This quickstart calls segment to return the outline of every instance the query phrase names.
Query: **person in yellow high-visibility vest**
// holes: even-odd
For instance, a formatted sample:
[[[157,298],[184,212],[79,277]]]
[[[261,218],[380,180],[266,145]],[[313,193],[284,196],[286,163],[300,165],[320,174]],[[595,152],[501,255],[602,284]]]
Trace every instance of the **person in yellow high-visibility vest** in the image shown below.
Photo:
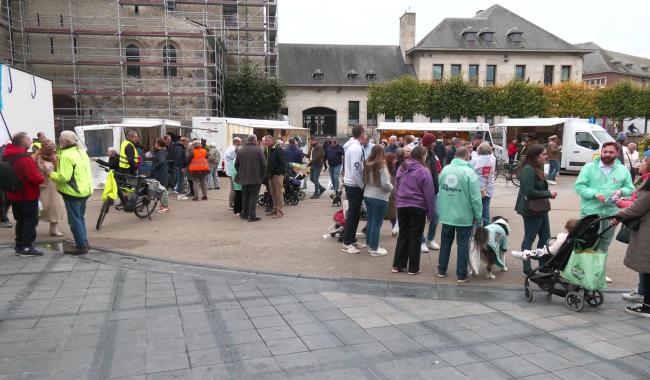
[[[119,171],[124,174],[135,175],[137,174],[138,152],[135,145],[139,142],[139,136],[137,132],[133,130],[126,133],[126,139],[121,143],[119,155]]]

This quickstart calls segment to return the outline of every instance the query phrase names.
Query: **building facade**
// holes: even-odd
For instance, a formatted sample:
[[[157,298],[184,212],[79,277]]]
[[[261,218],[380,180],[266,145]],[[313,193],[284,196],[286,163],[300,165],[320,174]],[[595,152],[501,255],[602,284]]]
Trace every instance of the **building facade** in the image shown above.
[[[582,79],[585,84],[598,88],[603,88],[612,86],[622,80],[630,80],[640,85],[645,86],[650,85],[650,59],[607,50],[604,49],[592,42],[575,45],[578,47],[591,50],[592,52],[584,56],[584,71]]]

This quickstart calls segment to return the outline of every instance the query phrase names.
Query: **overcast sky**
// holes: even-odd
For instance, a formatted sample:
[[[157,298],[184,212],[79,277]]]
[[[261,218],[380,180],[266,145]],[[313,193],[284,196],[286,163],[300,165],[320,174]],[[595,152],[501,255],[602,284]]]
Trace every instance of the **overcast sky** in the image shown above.
[[[478,10],[490,7],[496,2],[473,0],[439,1],[435,0],[278,0],[279,24],[278,41],[284,43],[371,44],[395,45],[399,44],[399,18],[407,9],[416,13],[416,43],[420,40],[445,17],[472,17]],[[650,1],[628,0],[611,1],[595,0],[588,1],[556,0],[535,1],[501,0],[497,3],[570,43],[576,43],[593,41],[605,49],[650,58]]]

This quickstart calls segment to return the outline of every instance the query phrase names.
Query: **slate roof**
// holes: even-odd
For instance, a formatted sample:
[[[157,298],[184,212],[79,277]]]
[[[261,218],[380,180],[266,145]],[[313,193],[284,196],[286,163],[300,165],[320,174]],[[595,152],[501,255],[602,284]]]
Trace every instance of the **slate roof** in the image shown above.
[[[373,82],[366,79],[366,73],[370,71],[375,73],[376,77],[375,82],[384,82],[405,74],[415,75],[412,65],[405,65],[399,46],[385,45],[340,45],[318,44],[279,44],[278,49],[279,71],[280,80],[287,86],[347,86],[364,87]],[[314,80],[312,74],[319,68],[324,75],[323,80]],[[358,73],[357,79],[353,81],[347,80],[347,74],[351,69]]]
[[[497,4],[485,10],[479,12],[472,18],[447,18],[442,21],[412,49],[408,53],[415,51],[448,50],[505,51],[530,51],[551,52],[580,53],[584,54],[588,52],[578,48],[501,6]],[[470,27],[477,31],[487,28],[494,32],[493,42],[484,42],[479,39],[474,42],[467,41],[461,34],[466,27]],[[514,28],[523,33],[521,43],[512,42],[507,36],[508,31]]]
[[[577,47],[593,50],[593,52],[584,56],[583,69],[583,74],[609,73],[607,72],[629,75],[633,75],[643,77],[650,77],[650,59],[607,50],[604,49],[592,42],[576,44]],[[646,69],[643,69],[644,65]]]

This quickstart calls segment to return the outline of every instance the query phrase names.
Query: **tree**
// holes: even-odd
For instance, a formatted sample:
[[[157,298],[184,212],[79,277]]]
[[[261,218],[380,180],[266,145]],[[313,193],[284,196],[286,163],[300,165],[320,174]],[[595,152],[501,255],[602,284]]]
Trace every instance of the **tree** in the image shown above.
[[[380,84],[370,84],[368,91],[368,109],[370,113],[401,117],[411,116],[418,113],[422,113],[423,99],[425,91],[424,85],[414,77],[409,75],[404,75],[390,81]]]
[[[224,102],[225,114],[230,117],[253,118],[267,118],[278,114],[283,106],[286,96],[286,90],[276,78],[268,78],[254,68],[249,66],[245,66],[236,77],[227,79],[224,84]]]
[[[534,84],[530,84],[516,79],[503,86],[498,90],[497,101],[498,106],[495,115],[504,116],[515,118],[537,116],[543,116],[545,109],[544,92],[542,86]]]
[[[622,123],[624,118],[631,118],[639,116],[644,116],[642,96],[643,90],[637,85],[630,81],[620,81],[613,86],[604,89],[599,92],[596,98],[596,106],[599,115],[608,117],[614,119],[617,123]]]
[[[596,108],[595,104],[596,98],[596,91],[584,84],[568,81],[556,85],[544,87],[545,107],[547,116],[558,117],[581,117],[585,118],[594,116],[596,113]]]
[[[482,98],[483,92],[477,84],[466,82],[459,78],[453,78],[440,81],[433,81],[428,83],[426,91],[425,103],[423,107],[423,114],[428,117],[433,118],[443,118],[448,117],[452,119],[457,119],[461,117],[474,117],[478,115],[483,115],[484,102]]]
[[[640,89],[639,98],[640,116],[643,116],[645,119],[645,124],[643,128],[640,128],[645,132],[643,133],[648,133],[648,124],[650,117],[650,87],[647,86]]]

